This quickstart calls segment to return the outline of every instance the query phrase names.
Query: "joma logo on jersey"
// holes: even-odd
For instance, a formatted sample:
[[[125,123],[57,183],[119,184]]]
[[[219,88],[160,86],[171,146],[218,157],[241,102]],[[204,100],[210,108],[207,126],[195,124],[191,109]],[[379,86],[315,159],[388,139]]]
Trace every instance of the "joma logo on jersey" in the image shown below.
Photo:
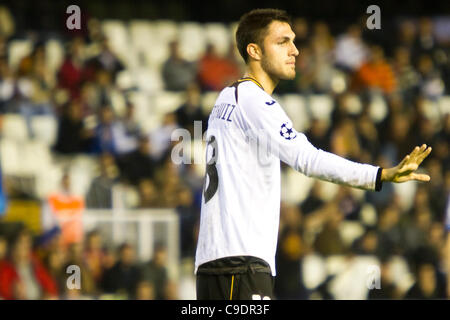
[[[265,104],[270,106],[274,104],[275,102],[275,100],[273,100],[269,102],[265,102]]]
[[[213,118],[215,118],[226,121],[231,122],[233,121],[230,118],[236,106],[229,104],[223,103],[215,106],[210,116]]]

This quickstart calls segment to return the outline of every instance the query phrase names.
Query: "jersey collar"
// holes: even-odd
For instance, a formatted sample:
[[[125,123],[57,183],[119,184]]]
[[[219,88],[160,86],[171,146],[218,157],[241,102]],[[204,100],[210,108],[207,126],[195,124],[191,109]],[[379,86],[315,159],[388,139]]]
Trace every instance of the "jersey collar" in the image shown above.
[[[246,78],[242,78],[237,81],[239,83],[246,81],[251,81],[257,85],[263,90],[264,90],[263,86],[255,79],[250,77],[244,77]]]

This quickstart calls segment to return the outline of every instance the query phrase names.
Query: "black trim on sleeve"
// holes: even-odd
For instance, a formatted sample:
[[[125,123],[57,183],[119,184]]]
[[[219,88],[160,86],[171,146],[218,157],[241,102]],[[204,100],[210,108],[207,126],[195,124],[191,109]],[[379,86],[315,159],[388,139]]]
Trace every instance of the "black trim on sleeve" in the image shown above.
[[[383,168],[380,167],[377,172],[375,187],[375,191],[381,191],[382,187],[382,183],[381,178]]]

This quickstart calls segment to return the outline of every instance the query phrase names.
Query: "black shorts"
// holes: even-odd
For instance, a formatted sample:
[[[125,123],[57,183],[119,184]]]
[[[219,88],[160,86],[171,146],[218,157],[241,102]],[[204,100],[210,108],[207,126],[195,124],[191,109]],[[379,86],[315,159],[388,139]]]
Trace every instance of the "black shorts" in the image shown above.
[[[238,256],[236,257],[229,257],[212,261],[201,265],[197,271],[196,291],[198,300],[250,300],[273,299],[274,278],[271,274],[270,268],[266,262],[258,258],[247,256]]]

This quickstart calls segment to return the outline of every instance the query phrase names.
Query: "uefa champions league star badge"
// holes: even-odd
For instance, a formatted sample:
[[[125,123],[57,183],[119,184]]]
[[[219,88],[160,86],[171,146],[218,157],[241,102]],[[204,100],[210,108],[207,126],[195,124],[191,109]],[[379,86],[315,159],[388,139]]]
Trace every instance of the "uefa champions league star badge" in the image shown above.
[[[297,135],[293,129],[291,124],[290,126],[289,123],[286,122],[281,125],[280,135],[287,140],[292,140],[296,138],[297,136]]]

